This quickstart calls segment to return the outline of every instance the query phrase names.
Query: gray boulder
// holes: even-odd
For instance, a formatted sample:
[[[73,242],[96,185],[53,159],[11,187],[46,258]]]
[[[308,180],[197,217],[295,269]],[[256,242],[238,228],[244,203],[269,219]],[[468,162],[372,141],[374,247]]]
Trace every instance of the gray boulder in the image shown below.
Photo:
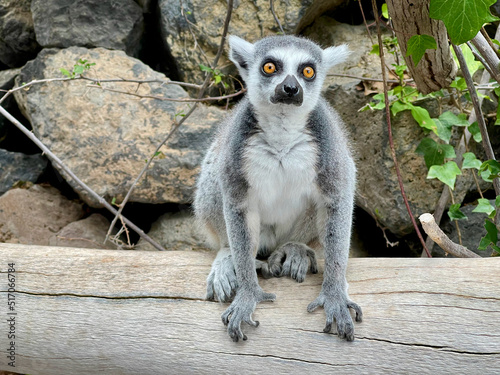
[[[191,211],[186,210],[176,213],[167,213],[160,217],[152,226],[148,234],[152,238],[168,250],[193,250],[203,248],[210,248],[203,233],[197,225],[196,221]],[[156,250],[152,245],[141,239],[137,246],[137,250]]]
[[[32,0],[31,8],[37,40],[42,47],[68,47],[72,46],[101,47],[126,51],[130,55],[134,55],[138,52],[140,39],[144,28],[142,9],[137,3],[131,0]]]
[[[132,183],[156,148],[164,139],[176,121],[189,110],[191,103],[180,103],[144,98],[88,87],[88,81],[75,80],[44,85],[35,85],[28,91],[21,90],[15,97],[21,109],[31,122],[35,134],[83,181],[108,201],[115,197],[118,203],[122,200]],[[225,111],[200,104],[191,117],[182,125],[152,164],[131,195],[130,201],[148,203],[189,203],[192,199],[194,183],[204,153],[209,144],[217,122],[223,117]],[[154,71],[138,60],[130,57],[121,51],[113,51],[101,48],[91,50],[79,47],[72,47],[64,50],[44,49],[36,59],[27,64],[18,78],[18,82],[28,82],[33,79],[60,77],[60,67],[70,67],[79,59],[85,59],[96,64],[87,75],[101,79],[121,77],[125,79],[156,79],[162,82],[147,84],[125,83],[101,84],[106,87],[133,93],[179,99],[188,98],[186,93],[180,86],[168,84],[164,75]],[[95,207],[100,205],[60,169],[59,171],[85,202]]]
[[[8,70],[0,71],[0,89],[5,90],[9,90],[13,88],[15,82],[15,78],[19,73],[21,69],[10,69]],[[7,135],[7,128],[10,123],[4,116],[0,115],[0,144],[1,146]],[[11,112],[14,104],[15,107],[15,102],[12,95],[3,101],[1,105],[8,111]],[[0,93],[1,98],[5,93]]]
[[[70,223],[49,239],[49,245],[53,246],[57,246],[81,248],[104,249],[116,249],[116,246],[108,240],[105,245],[104,242],[110,223],[105,217],[99,214],[93,214],[86,218]]]
[[[0,62],[12,68],[19,67],[25,64],[25,62],[35,57],[40,48],[36,40],[30,8],[31,0],[0,0]]]
[[[30,182],[35,183],[44,171],[48,163],[46,158],[40,154],[30,155],[26,155],[21,153],[11,152],[1,149],[0,150],[0,195],[6,192],[17,182]]]
[[[35,185],[28,189],[11,189],[0,197],[0,242],[17,243],[35,245],[49,245],[49,239],[62,228],[68,224],[79,219],[83,214],[82,205],[69,200],[60,194],[58,190],[52,187]]]
[[[175,0],[160,0],[159,5],[161,13],[161,28],[163,37],[184,76],[185,82],[202,83],[205,74],[200,71],[199,64],[210,65],[219,45],[227,10],[227,2],[215,0],[191,0],[187,1]],[[254,1],[235,1],[231,21],[229,27],[229,34],[237,35],[253,42],[265,36],[274,35],[280,30],[270,11],[269,0],[256,0]],[[286,33],[293,34],[297,26],[301,16],[312,2],[312,0],[290,0],[274,2],[276,13]],[[224,56],[219,63],[225,73],[236,75],[236,71]]]

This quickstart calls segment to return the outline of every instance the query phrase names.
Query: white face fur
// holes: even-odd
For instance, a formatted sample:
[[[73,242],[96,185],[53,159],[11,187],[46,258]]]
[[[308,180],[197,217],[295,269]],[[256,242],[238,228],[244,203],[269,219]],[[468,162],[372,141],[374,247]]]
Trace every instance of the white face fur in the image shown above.
[[[346,60],[349,54],[348,47],[344,45],[322,49],[314,43],[306,39],[290,36],[278,36],[266,38],[254,44],[248,42],[236,36],[229,36],[230,58],[239,69],[240,74],[246,83],[248,91],[248,96],[256,111],[272,113],[276,111],[285,112],[290,115],[307,114],[315,107],[318,101],[323,83],[329,68]],[[302,99],[300,103],[290,104],[278,103],[274,101],[278,86],[282,85],[286,77],[298,83],[297,88],[302,91]],[[269,62],[276,69],[271,73],[266,73],[265,66]],[[305,73],[311,74],[311,68],[313,72],[313,77],[307,77]]]

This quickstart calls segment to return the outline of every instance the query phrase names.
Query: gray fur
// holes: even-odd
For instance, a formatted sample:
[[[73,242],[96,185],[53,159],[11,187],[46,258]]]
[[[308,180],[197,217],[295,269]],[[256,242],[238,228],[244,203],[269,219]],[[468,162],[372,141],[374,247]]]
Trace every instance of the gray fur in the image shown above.
[[[265,276],[289,276],[301,283],[308,271],[317,272],[316,256],[310,246],[318,242],[324,248],[325,256],[324,280],[320,294],[308,307],[308,312],[324,306],[326,317],[325,332],[329,332],[335,319],[338,335],[349,340],[354,340],[354,328],[349,308],[355,309],[357,321],[361,321],[362,313],[358,305],[350,300],[347,293],[346,271],[350,242],[356,171],[341,119],[320,95],[321,87],[329,68],[348,56],[347,46],[331,47],[324,50],[309,40],[291,36],[269,37],[252,44],[232,35],[229,40],[231,48],[229,56],[238,68],[247,85],[248,93],[222,124],[203,162],[194,204],[196,216],[215,248],[220,249],[207,280],[207,298],[225,301],[235,298],[221,317],[233,341],[246,338],[241,329],[242,321],[257,327],[251,317],[258,302],[275,300],[275,295],[263,291],[258,283],[256,268]],[[275,63],[277,71],[267,75],[261,68],[268,61]],[[308,79],[301,74],[305,66],[312,67],[316,73],[313,79]],[[300,100],[289,99],[285,96],[300,92]],[[257,255],[269,257],[267,261],[254,259]],[[286,94],[280,89],[288,85]],[[297,89],[290,94],[290,85]]]

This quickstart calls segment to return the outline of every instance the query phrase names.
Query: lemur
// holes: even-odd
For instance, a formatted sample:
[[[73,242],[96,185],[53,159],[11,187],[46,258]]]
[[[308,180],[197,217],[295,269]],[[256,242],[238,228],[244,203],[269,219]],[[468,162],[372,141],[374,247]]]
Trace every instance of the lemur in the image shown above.
[[[318,272],[315,254],[311,247],[318,242],[324,249],[325,265],[322,287],[318,297],[306,308],[310,312],[322,306],[326,314],[326,326],[323,332],[330,332],[335,319],[338,336],[350,341],[354,339],[354,327],[349,308],[356,312],[356,321],[362,321],[362,309],[349,298],[347,291],[346,270],[349,253],[354,199],[356,170],[342,120],[320,95],[327,72],[333,66],[346,60],[350,52],[346,45],[323,49],[309,39],[293,36],[269,36],[253,44],[235,36],[229,36],[230,59],[236,66],[247,87],[247,93],[221,125],[202,163],[194,204],[195,215],[206,232],[213,247],[219,249],[207,280],[207,300],[233,301],[221,317],[231,339],[235,341],[248,339],[241,329],[242,321],[255,327],[260,323],[251,318],[258,302],[275,300],[275,294],[264,292],[258,282],[256,270],[260,269],[264,276],[289,276],[302,283],[308,270],[314,273]]]

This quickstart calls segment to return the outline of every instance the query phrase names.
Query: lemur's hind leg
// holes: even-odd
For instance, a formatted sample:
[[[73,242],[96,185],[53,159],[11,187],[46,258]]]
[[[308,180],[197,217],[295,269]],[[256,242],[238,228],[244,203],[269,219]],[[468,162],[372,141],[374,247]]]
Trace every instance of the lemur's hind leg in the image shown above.
[[[238,288],[238,283],[236,277],[235,269],[231,253],[229,248],[222,248],[218,253],[212,265],[211,270],[207,279],[207,293],[206,298],[209,300],[218,300],[222,302],[226,302],[232,300]],[[265,261],[255,259],[256,270],[260,270],[263,277],[268,278],[274,277],[272,273],[269,269],[269,264]]]
[[[315,252],[305,244],[296,242],[288,242],[281,246],[271,254],[268,260],[269,270],[276,277],[285,276],[289,276],[298,282],[303,282],[308,271],[312,273],[318,273],[318,267]]]
[[[221,302],[226,302],[232,299],[236,293],[238,286],[235,270],[231,253],[229,248],[221,248],[219,251],[212,265],[211,270],[207,279],[207,294],[206,298],[209,300],[218,300]]]

